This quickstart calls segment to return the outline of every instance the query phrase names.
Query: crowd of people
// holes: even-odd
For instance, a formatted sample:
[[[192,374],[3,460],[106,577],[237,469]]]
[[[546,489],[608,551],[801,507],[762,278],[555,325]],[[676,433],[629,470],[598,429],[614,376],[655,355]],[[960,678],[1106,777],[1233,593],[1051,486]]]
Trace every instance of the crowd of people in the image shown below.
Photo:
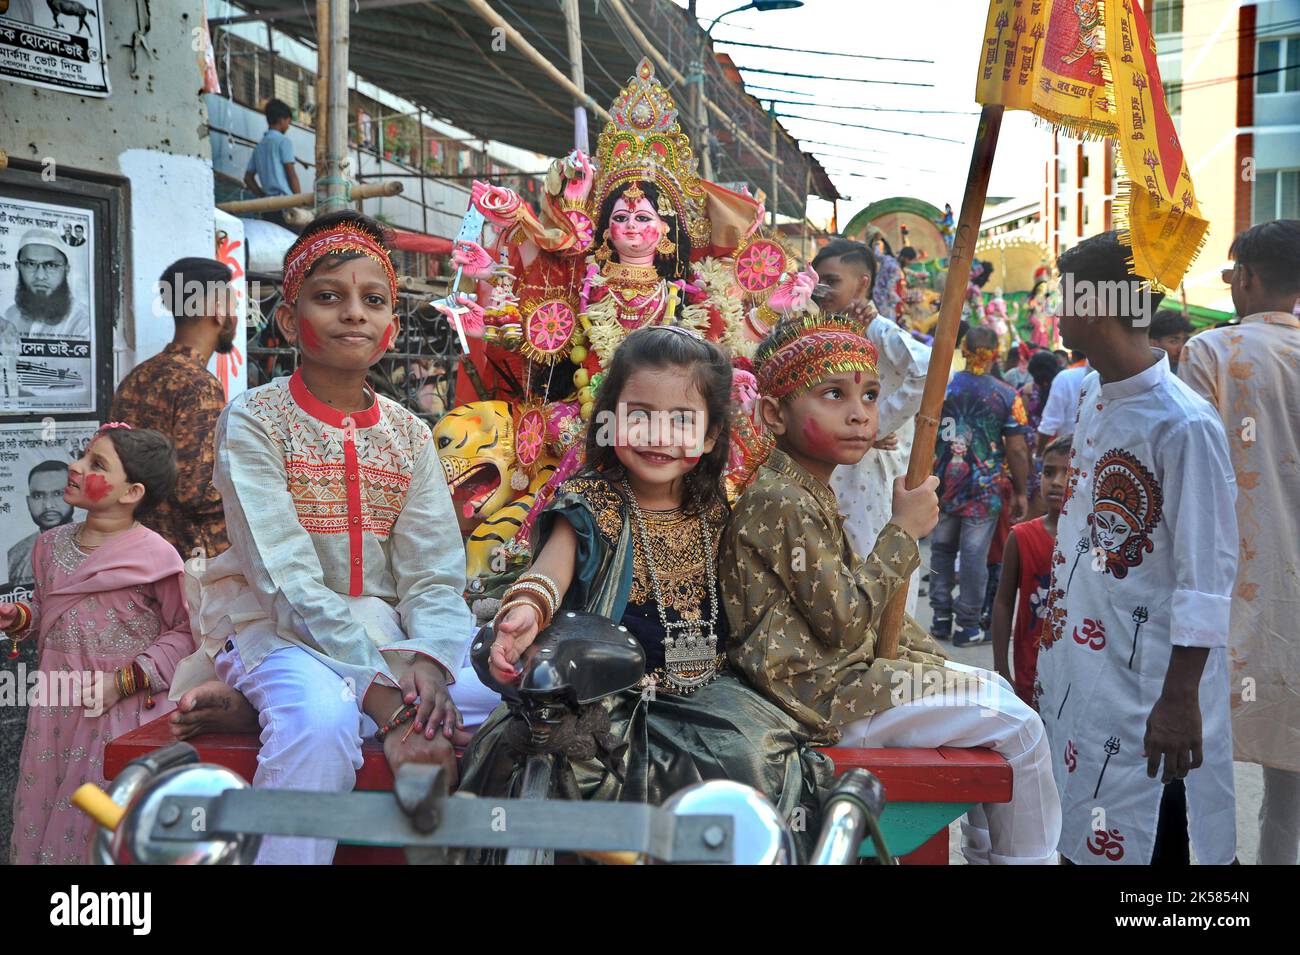
[[[596,613],[623,624],[644,648],[649,686],[608,700],[609,732],[627,746],[621,772],[605,760],[573,761],[573,789],[584,798],[660,801],[689,783],[721,776],[754,785],[788,817],[798,809],[814,818],[833,769],[821,746],[990,747],[1008,760],[1014,780],[1011,802],[973,807],[962,821],[963,852],[971,863],[1232,863],[1236,853],[1233,757],[1265,767],[1259,862],[1295,864],[1300,834],[1300,749],[1296,708],[1297,639],[1288,625],[1300,590],[1300,464],[1300,221],[1271,221],[1238,235],[1225,276],[1241,321],[1198,333],[1129,274],[1129,249],[1107,232],[1062,253],[1057,267],[1075,283],[1130,283],[1133,314],[1059,314],[1064,355],[1032,341],[1007,348],[985,323],[964,326],[938,429],[933,476],[912,490],[903,482],[931,349],[878,306],[882,260],[864,244],[836,238],[811,263],[810,295],[795,298],[752,357],[757,394],[744,409],[768,441],[740,495],[727,495],[737,397],[728,349],[683,323],[649,323],[625,336],[602,371],[591,412],[669,424],[617,440],[588,427],[582,468],[562,482],[534,527],[531,565],[504,590],[492,632],[492,677],[510,683],[527,649],[563,609]],[[120,382],[110,417],[75,462],[33,474],[32,601],[0,605],[0,625],[14,643],[36,641],[41,672],[74,674],[76,700],[33,704],[23,737],[8,855],[13,863],[85,862],[93,826],[68,801],[82,781],[101,782],[107,742],[161,716],[180,740],[219,730],[261,734],[255,787],[349,791],[368,736],[381,738],[388,763],[438,762],[470,793],[504,795],[518,766],[506,711],[467,663],[472,635],[461,530],[429,426],[365,382],[396,336],[397,280],[380,224],[348,211],[318,218],[287,251],[278,331],[299,352],[296,372],[225,402],[206,361],[234,340],[229,270],[212,260],[180,259],[160,279],[176,325],[172,343]],[[327,864],[336,848],[329,840],[277,837],[264,840],[258,862]],[[903,590],[909,603],[896,656],[877,654],[885,605]],[[914,621],[924,540],[930,544],[929,632]],[[992,641],[994,671],[959,664],[946,650]],[[195,307],[178,292],[195,284],[219,291]]]

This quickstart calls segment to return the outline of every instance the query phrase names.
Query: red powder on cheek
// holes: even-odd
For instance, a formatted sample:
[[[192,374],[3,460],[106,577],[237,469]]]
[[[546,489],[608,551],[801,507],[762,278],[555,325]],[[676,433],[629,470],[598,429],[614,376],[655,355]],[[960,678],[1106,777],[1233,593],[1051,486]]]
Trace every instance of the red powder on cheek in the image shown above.
[[[91,473],[85,477],[82,483],[84,492],[89,500],[96,503],[108,495],[110,488],[107,481],[99,474]]]
[[[302,343],[305,349],[315,350],[320,347],[320,342],[319,338],[309,322],[305,319],[299,319],[299,334]]]
[[[371,356],[370,361],[372,363],[376,361],[386,352],[394,337],[394,326],[390,324],[386,330],[375,353]]]
[[[812,452],[825,452],[829,448],[831,441],[814,419],[809,418],[804,421],[801,431],[808,450]]]

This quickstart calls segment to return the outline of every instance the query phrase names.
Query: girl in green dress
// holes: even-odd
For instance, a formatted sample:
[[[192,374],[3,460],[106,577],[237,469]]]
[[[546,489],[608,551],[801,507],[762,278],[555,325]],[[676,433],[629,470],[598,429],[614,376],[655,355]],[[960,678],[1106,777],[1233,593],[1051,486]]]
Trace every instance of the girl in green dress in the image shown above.
[[[732,779],[758,788],[799,828],[811,828],[818,786],[830,780],[831,761],[808,747],[805,729],[726,670],[727,619],[717,584],[717,545],[729,512],[722,478],[728,459],[732,367],[724,351],[694,332],[676,325],[635,330],[619,347],[599,389],[587,437],[585,470],[563,483],[536,525],[533,566],[504,596],[491,655],[493,675],[503,683],[517,678],[516,661],[558,610],[593,612],[623,624],[643,646],[648,664],[641,686],[606,699],[613,734],[627,745],[622,781],[597,760],[573,762],[574,785],[583,798],[660,802],[683,787],[707,779]],[[522,760],[504,743],[509,717],[503,705],[479,730],[464,759],[461,788],[482,795],[506,795]]]

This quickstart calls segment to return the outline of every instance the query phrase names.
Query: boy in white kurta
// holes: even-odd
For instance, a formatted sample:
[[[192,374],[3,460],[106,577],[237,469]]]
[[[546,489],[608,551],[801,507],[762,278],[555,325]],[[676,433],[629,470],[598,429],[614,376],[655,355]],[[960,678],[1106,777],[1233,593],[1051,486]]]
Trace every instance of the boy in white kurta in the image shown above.
[[[1235,858],[1235,816],[1226,660],[1231,595],[1236,571],[1235,483],[1222,425],[1213,409],[1170,373],[1167,355],[1149,347],[1142,317],[1154,311],[1156,296],[1137,294],[1120,304],[1129,317],[1086,315],[1098,309],[1064,302],[1060,329],[1067,346],[1085,351],[1096,371],[1085,379],[1074,436],[1070,478],[1058,527],[1048,612],[1041,640],[1038,707],[1050,738],[1062,810],[1061,855],[1074,864],[1149,864],[1157,850],[1156,836],[1167,785],[1184,783],[1191,844],[1201,864],[1228,864]],[[1086,240],[1060,257],[1061,274],[1073,274],[1076,290],[1127,279],[1128,251],[1112,232]],[[1179,848],[1161,845],[1166,862]]]
[[[410,761],[437,762],[455,776],[451,740],[461,722],[450,692],[466,652],[473,624],[463,599],[464,555],[450,497],[427,424],[396,403],[376,395],[365,384],[366,372],[391,344],[397,331],[396,280],[377,224],[355,213],[337,213],[314,222],[286,254],[284,302],[276,316],[286,340],[299,344],[302,364],[293,375],[241,394],[223,411],[217,427],[214,481],[224,502],[231,548],[202,568],[191,594],[191,611],[204,644],[182,667],[172,693],[179,698],[210,670],[256,709],[262,737],[254,786],[309,791],[348,791],[362,762],[361,738],[401,721],[414,723],[413,731],[380,732],[391,767]],[[329,864],[335,846],[331,840],[267,837],[257,858],[260,863]]]

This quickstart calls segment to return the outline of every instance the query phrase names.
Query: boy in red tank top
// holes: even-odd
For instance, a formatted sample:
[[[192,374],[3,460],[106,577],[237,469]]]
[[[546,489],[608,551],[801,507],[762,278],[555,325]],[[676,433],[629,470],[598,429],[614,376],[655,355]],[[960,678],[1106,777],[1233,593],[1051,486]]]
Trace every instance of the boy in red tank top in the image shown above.
[[[1039,638],[1045,617],[1051,574],[1051,563],[1058,518],[1063,504],[1069,468],[1071,436],[1055,438],[1045,449],[1042,460],[1042,489],[1047,508],[1044,516],[1012,526],[1002,557],[1002,570],[992,612],[992,638],[995,670],[1012,684],[1021,700],[1032,706],[1036,679]],[[1008,660],[1008,645],[1014,646],[1014,679]]]

